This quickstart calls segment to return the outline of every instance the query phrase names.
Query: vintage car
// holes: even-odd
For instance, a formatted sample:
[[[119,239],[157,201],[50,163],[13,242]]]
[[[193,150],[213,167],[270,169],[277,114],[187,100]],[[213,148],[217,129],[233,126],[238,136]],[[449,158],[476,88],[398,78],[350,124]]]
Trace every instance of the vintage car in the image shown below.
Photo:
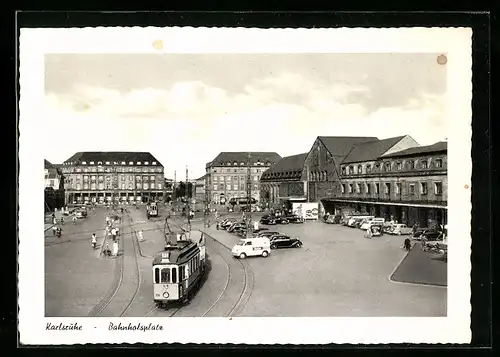
[[[276,217],[271,215],[265,215],[261,218],[260,222],[261,224],[268,225],[273,225],[277,224],[276,219]]]
[[[271,237],[270,240],[271,246],[270,244],[271,249],[288,248],[292,247],[296,248],[300,248],[302,246],[302,242],[297,238],[293,238],[289,236],[280,234]]]
[[[395,235],[409,235],[413,233],[413,229],[411,227],[407,227],[406,224],[393,224],[387,233]]]
[[[290,215],[286,216],[286,218],[289,222],[290,223],[304,223],[304,218],[298,215],[294,214],[292,215]]]

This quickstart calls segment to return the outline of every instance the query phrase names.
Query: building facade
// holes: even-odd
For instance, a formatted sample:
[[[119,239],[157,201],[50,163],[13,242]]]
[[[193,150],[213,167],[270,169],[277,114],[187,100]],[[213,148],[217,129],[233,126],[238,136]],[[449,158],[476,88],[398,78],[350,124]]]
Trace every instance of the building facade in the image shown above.
[[[268,207],[281,207],[291,202],[303,202],[307,200],[307,182],[305,179],[304,165],[305,159],[308,153],[284,157],[264,172],[260,179],[261,185],[261,194],[260,192],[261,201]]]
[[[205,202],[206,198],[205,181],[205,175],[201,177],[196,179],[193,183],[194,191],[194,197],[197,203],[198,202]]]
[[[64,177],[59,169],[53,164],[46,160],[44,160],[44,198],[45,204],[44,210],[48,212],[48,211],[52,211],[56,208],[60,208],[65,205],[64,182]]]
[[[206,192],[212,204],[225,204],[232,198],[247,197],[247,170],[248,164],[250,164],[251,174],[251,183],[252,187],[251,196],[260,202],[260,178],[263,172],[281,159],[281,156],[274,152],[221,152],[215,159],[206,164],[205,186]],[[250,153],[250,159],[247,157]]]
[[[97,203],[112,202],[140,202],[163,201],[165,194],[164,167],[150,152],[79,152],[64,162],[61,169],[65,177],[65,187],[66,203],[78,203],[93,202]]]
[[[410,148],[396,151],[390,150],[374,157],[372,152],[366,151],[369,147],[362,148],[365,153],[359,152],[355,155],[349,155],[342,161],[339,190],[334,198],[323,199],[323,203],[329,212],[334,213],[355,211],[385,218],[387,220],[394,220],[412,226],[416,223],[423,227],[430,227],[447,224],[447,142],[440,142],[433,145]]]

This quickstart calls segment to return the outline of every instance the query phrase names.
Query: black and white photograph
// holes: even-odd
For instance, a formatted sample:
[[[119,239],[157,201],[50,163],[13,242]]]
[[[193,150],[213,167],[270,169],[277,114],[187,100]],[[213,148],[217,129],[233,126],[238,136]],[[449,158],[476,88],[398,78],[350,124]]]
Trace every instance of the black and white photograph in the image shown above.
[[[30,343],[180,342],[185,343],[356,343],[399,342],[458,343],[470,340],[470,325],[471,31],[467,29],[377,29],[283,30],[181,28],[173,29],[34,29],[21,31],[19,275],[20,337]]]

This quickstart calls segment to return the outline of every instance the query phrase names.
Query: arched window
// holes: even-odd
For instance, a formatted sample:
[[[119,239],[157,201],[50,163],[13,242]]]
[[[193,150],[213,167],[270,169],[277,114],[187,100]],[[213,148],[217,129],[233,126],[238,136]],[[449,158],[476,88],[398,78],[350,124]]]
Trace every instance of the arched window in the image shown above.
[[[360,174],[362,173],[362,165],[358,165],[357,169],[357,173]]]

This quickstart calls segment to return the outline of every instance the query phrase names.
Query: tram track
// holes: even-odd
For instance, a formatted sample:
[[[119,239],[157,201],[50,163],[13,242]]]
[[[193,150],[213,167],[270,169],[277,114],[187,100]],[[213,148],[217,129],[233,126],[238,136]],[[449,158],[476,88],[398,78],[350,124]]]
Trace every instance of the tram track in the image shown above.
[[[122,254],[118,257],[117,257],[115,269],[116,274],[112,285],[103,298],[94,307],[90,312],[88,316],[96,317],[101,316],[106,309],[116,312],[112,305],[118,294],[129,295],[132,289],[132,297],[124,299],[125,302],[120,301],[116,301],[116,306],[119,312],[118,314],[114,313],[115,316],[123,317],[128,311],[137,297],[141,284],[141,277],[138,259],[138,247],[136,247],[137,241],[131,231],[130,236],[132,247],[132,253],[133,260],[132,265],[134,268],[133,279],[127,280],[126,284],[132,284],[132,281],[136,282],[134,287],[124,285],[124,276],[126,252],[125,236],[121,236]],[[120,228],[121,235],[125,233],[122,228],[124,223],[124,215],[121,217]],[[133,221],[129,214],[127,212],[127,218],[129,221]],[[124,307],[119,305],[125,303]]]

